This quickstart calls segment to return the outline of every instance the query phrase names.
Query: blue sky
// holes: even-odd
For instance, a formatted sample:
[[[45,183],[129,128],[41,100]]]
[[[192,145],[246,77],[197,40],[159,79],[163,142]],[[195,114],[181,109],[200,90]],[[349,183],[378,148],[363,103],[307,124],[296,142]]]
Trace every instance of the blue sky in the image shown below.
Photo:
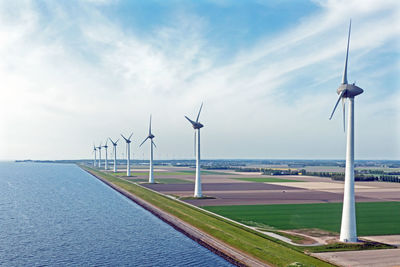
[[[202,152],[204,158],[282,158],[343,159],[345,154],[345,137],[342,126],[340,109],[331,122],[327,119],[337,98],[336,89],[340,84],[344,61],[348,22],[353,19],[349,64],[349,82],[354,82],[366,91],[356,99],[356,159],[400,159],[399,69],[399,2],[394,0],[376,1],[371,0],[259,1],[140,1],[96,0],[68,1],[0,1],[0,76],[2,84],[0,143],[1,147],[0,159],[55,159],[91,157],[90,145],[102,142],[109,136],[115,138],[121,133],[134,132],[134,143],[139,144],[146,135],[148,115],[152,113],[157,146],[156,158],[189,158],[193,156],[193,131],[182,115],[194,116],[203,100],[204,106],[201,121],[206,126],[202,130]],[[133,151],[138,158],[147,157],[147,149],[134,146]],[[119,157],[125,151],[121,146]]]

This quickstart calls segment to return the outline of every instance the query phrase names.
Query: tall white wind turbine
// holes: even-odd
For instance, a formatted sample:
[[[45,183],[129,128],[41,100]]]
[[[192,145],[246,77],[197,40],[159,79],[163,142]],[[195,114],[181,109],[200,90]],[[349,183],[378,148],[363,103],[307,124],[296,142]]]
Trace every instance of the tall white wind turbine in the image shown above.
[[[343,242],[357,242],[356,220],[355,207],[354,178],[354,97],[364,92],[362,89],[354,84],[348,84],[347,77],[347,70],[349,47],[351,27],[351,19],[350,21],[347,45],[347,49],[342,82],[337,91],[339,97],[336,103],[329,119],[331,119],[340,100],[342,100],[343,112],[343,124],[345,127],[345,103],[348,98],[349,102],[349,108],[347,126],[347,138],[346,159],[345,178],[344,193],[340,239]]]
[[[146,140],[150,139],[150,158],[149,175],[149,183],[154,183],[153,168],[153,145],[156,147],[155,143],[153,141],[154,136],[151,131],[151,114],[150,116],[149,133],[148,135],[140,145],[139,147],[141,147],[146,141]]]
[[[99,151],[99,158],[98,167],[101,168],[101,150],[102,146],[100,142],[99,148],[98,146],[97,148]]]
[[[108,144],[107,146],[108,140],[106,140],[105,145],[102,147],[105,148],[105,170],[108,170]]]
[[[130,163],[130,146],[131,140],[130,140],[133,134],[132,132],[129,137],[130,138],[125,138],[121,133],[121,135],[124,139],[126,142],[126,146],[127,162],[127,176],[131,176]]]
[[[117,143],[119,140],[118,138],[116,142],[114,142],[110,137],[109,139],[111,142],[113,146],[114,162],[114,166],[113,171],[114,173],[117,172],[116,162],[117,160],[116,155],[116,151]]]
[[[193,121],[186,116],[185,117],[192,125],[195,131],[195,135],[196,151],[196,171],[195,188],[194,197],[202,197],[201,173],[200,170],[200,129],[205,126],[199,122],[199,119],[200,113],[202,109],[203,103],[202,103],[197,116],[196,121]]]
[[[97,157],[96,159],[97,149],[95,146],[96,145],[93,145],[93,149],[94,157],[93,166],[96,167],[96,166]]]

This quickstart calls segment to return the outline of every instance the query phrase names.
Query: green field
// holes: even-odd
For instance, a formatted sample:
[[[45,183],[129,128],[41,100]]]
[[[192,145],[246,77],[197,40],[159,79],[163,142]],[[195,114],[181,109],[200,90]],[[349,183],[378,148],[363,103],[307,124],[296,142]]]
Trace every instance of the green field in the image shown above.
[[[267,182],[267,183],[282,182],[302,182],[304,181],[293,180],[278,178],[270,178],[264,177],[266,178],[232,178],[232,179],[245,181],[258,182],[262,183]]]
[[[161,179],[155,179],[156,183],[169,184],[183,184],[194,183],[194,181],[182,180],[183,179],[169,178],[165,178]]]
[[[193,181],[183,180],[184,179],[168,178],[165,178],[161,179],[154,179],[155,183],[164,184],[181,184],[194,183]],[[125,177],[124,179],[128,180],[129,181],[141,183],[143,182],[144,183],[148,182],[148,179],[138,178],[133,178]]]
[[[190,175],[194,175],[195,173],[195,171],[180,171],[172,172],[164,171],[160,171],[158,172],[156,171],[152,174],[155,176],[171,176]],[[137,172],[139,171],[132,170],[131,173],[132,176],[148,176],[148,171],[143,171]],[[227,173],[210,171],[201,171],[201,174],[206,175],[223,175]],[[126,171],[120,171],[115,173],[113,172],[108,173],[115,176],[126,176]]]
[[[222,206],[214,206],[202,207],[205,209],[242,223],[252,226],[270,227],[283,230],[311,228],[317,228],[333,232],[339,232],[340,228],[342,208],[342,203],[317,203],[313,204],[287,204],[265,205]],[[379,235],[400,234],[400,202],[361,202],[356,204],[357,228],[358,236],[373,235]]]
[[[260,233],[206,212],[170,198],[153,192],[145,188],[138,185],[111,175],[86,167],[81,167],[130,192],[144,200],[173,215],[201,230],[230,245],[260,260],[276,266],[287,266],[297,261],[302,266],[333,266],[330,264],[305,254],[294,247],[273,238],[264,235]]]

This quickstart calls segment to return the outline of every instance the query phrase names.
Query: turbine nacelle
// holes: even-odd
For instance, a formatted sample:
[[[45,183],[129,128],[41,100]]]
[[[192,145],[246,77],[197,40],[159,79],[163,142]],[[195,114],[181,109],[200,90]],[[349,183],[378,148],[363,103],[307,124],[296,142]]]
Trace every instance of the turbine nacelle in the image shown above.
[[[341,84],[337,90],[338,95],[340,95],[342,94],[342,98],[351,98],[363,93],[363,89],[357,86],[353,83],[353,84]],[[343,91],[343,95],[342,92],[342,90]]]

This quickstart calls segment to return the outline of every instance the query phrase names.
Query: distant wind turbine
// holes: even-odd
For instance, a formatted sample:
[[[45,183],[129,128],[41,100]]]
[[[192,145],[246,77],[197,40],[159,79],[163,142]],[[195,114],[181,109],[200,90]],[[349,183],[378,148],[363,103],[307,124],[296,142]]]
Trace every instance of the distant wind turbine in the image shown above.
[[[114,173],[117,172],[116,161],[117,161],[116,156],[116,152],[117,142],[120,140],[118,139],[115,143],[110,137],[109,139],[111,142],[113,146],[114,162],[114,167],[113,169]]]
[[[107,144],[108,140],[106,140],[105,145],[102,147],[105,148],[105,170],[108,170],[108,146]]]
[[[146,141],[146,140],[150,139],[150,158],[149,175],[149,183],[154,183],[153,168],[153,145],[156,147],[155,143],[153,141],[154,136],[151,131],[151,116],[150,114],[149,132],[149,134],[148,135],[140,145],[139,147],[141,147]]]
[[[342,82],[337,91],[339,97],[336,103],[329,119],[331,119],[340,100],[342,100],[343,112],[343,124],[345,127],[345,103],[348,98],[349,102],[349,108],[348,117],[346,159],[345,178],[344,193],[340,239],[343,242],[357,242],[356,220],[355,207],[354,178],[354,97],[364,92],[362,89],[354,84],[348,84],[347,77],[347,69],[349,49],[351,26],[351,19],[350,21],[347,45],[347,49]]]
[[[93,166],[96,167],[96,163],[97,159],[96,157],[97,151],[97,149],[94,144],[93,147],[94,157]]]
[[[200,113],[202,109],[203,103],[202,103],[197,116],[196,121],[193,121],[186,116],[185,117],[192,125],[195,131],[195,142],[196,140],[198,141],[194,143],[196,144],[196,171],[195,188],[194,197],[202,197],[201,175],[200,168],[200,130],[204,125],[199,122],[199,119]],[[197,134],[197,139],[196,137],[196,132]]]
[[[102,146],[100,142],[99,148],[98,146],[97,148],[99,151],[99,158],[98,167],[101,168],[101,150]]]
[[[121,133],[121,135],[124,139],[126,142],[126,146],[127,162],[127,176],[131,176],[130,165],[130,146],[131,140],[130,140],[133,134],[132,132],[129,137],[130,138],[125,138]]]

